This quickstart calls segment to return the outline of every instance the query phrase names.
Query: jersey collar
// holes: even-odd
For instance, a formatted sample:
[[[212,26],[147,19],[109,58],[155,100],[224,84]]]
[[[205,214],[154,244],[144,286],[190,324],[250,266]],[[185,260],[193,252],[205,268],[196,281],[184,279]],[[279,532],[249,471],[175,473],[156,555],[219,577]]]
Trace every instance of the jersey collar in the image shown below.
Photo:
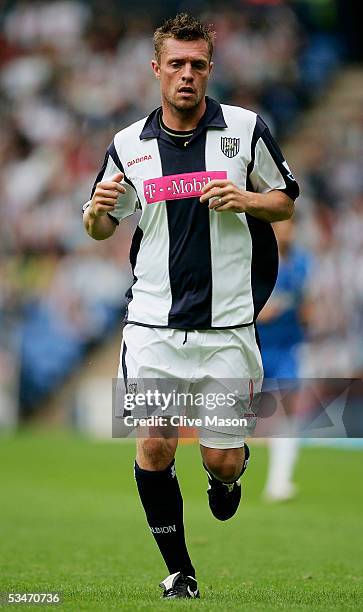
[[[205,129],[210,128],[216,128],[223,129],[227,127],[221,106],[218,102],[206,96],[206,110],[197,127],[195,134],[200,132]],[[150,114],[147,119],[140,135],[140,140],[151,138],[156,138],[160,137],[160,133],[161,131],[158,118],[160,107],[159,107]]]

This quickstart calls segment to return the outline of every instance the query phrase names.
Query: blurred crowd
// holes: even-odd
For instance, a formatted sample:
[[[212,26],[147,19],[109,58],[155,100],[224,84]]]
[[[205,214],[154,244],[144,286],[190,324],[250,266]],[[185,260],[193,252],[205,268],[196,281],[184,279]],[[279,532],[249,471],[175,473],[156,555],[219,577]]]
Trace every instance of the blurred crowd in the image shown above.
[[[83,359],[88,348],[120,328],[124,305],[123,296],[130,279],[128,251],[135,220],[125,220],[112,239],[100,243],[90,240],[82,227],[81,205],[86,201],[108,145],[116,131],[147,114],[159,103],[158,85],[151,73],[152,33],[160,18],[191,7],[187,2],[159,3],[152,16],[146,2],[139,2],[137,13],[131,14],[122,0],[106,2],[73,0],[25,1],[13,0],[1,14],[0,49],[0,184],[1,188],[0,267],[0,389],[15,381],[22,414],[31,413]],[[334,1],[319,2],[326,10],[315,15],[308,0],[239,0],[223,3],[201,0],[192,5],[205,20],[214,24],[217,35],[214,72],[209,93],[218,100],[259,111],[280,140],[292,137],[304,109],[318,98],[343,61],[343,50],[335,31]],[[362,328],[363,279],[357,273],[357,258],[363,257],[363,187],[358,162],[363,146],[362,116],[353,117],[349,133],[324,133],[323,143],[317,135],[305,148],[301,166],[303,195],[299,204],[306,245],[314,251],[319,269],[312,284],[311,344],[313,356],[324,350],[334,359],[326,339],[343,335],[351,353],[345,362],[359,366],[363,358],[357,346],[357,330]]]
[[[301,242],[313,252],[315,263],[307,291],[310,304],[308,318],[308,340],[304,353],[304,371],[306,377],[361,377],[363,373],[363,347],[362,343],[363,321],[363,177],[361,169],[363,150],[363,94],[359,97],[357,106],[350,109],[348,93],[348,106],[341,106],[321,117],[318,124],[310,125],[306,131],[302,131],[297,145],[299,149],[299,173],[301,177],[302,195],[298,202],[299,236]],[[362,72],[356,85],[362,93],[363,76]]]

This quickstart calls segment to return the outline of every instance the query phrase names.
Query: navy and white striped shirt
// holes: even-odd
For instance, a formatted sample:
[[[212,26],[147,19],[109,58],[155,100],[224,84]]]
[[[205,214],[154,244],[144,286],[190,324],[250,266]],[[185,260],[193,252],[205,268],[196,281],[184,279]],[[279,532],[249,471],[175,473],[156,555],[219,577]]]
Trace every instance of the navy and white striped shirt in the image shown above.
[[[141,217],[133,237],[130,253],[134,281],[127,293],[128,303],[126,322],[149,326],[183,329],[215,329],[239,327],[253,323],[272,291],[276,280],[278,263],[277,246],[271,225],[247,214],[225,211],[218,214],[199,201],[201,188],[213,178],[229,178],[238,188],[263,193],[278,189],[294,200],[299,194],[298,186],[279,148],[262,119],[250,110],[220,104],[207,97],[206,111],[186,146],[181,146],[160,127],[160,109],[156,109],[149,117],[133,124],[117,133],[107,152],[103,166],[93,186],[120,171],[124,173],[123,184],[128,192],[119,197],[117,205],[110,215],[116,223],[135,212],[138,207],[142,210]]]

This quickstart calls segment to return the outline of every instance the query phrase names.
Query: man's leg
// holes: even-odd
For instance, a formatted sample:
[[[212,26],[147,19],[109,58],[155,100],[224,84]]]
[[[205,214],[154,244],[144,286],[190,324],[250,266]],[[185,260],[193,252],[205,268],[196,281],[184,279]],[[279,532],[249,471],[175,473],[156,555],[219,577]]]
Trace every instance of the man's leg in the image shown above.
[[[227,520],[235,514],[241,498],[241,489],[239,480],[247,466],[249,455],[249,448],[244,442],[244,437],[252,435],[256,422],[255,407],[256,397],[260,391],[263,375],[261,356],[258,347],[254,327],[250,326],[241,328],[224,330],[208,330],[200,335],[200,349],[202,353],[198,373],[200,379],[193,386],[194,393],[202,394],[204,401],[199,413],[202,423],[199,429],[199,440],[204,465],[208,473],[209,487],[208,494],[210,507],[214,516],[220,520]],[[244,423],[236,426],[228,424],[235,418],[239,420],[243,415]],[[211,430],[211,416],[218,417]]]
[[[203,462],[209,473],[218,480],[224,483],[233,483],[240,477],[243,470],[245,457],[245,447],[224,449],[214,448],[209,448],[200,444],[200,446]]]
[[[290,500],[296,496],[296,487],[293,482],[293,473],[298,455],[299,447],[299,439],[295,437],[286,438],[272,437],[268,440],[269,450],[269,456],[268,473],[264,493],[264,499],[269,502]]]
[[[237,510],[241,497],[241,486],[239,480],[248,465],[249,455],[249,449],[246,443],[243,447],[231,448],[218,448],[208,447],[201,444],[200,447],[204,466],[208,473],[209,487],[208,492],[210,509],[215,517],[222,521],[227,520],[233,516]]]
[[[171,574],[160,584],[164,589],[163,597],[172,598],[195,598],[199,596],[194,570],[186,547],[183,520],[183,501],[175,471],[174,457],[177,445],[177,429],[169,427],[147,428],[147,431],[138,431],[140,437],[137,442],[137,452],[135,464],[135,477],[140,498],[146,514],[146,518],[160,551]],[[124,341],[120,361],[120,377],[123,376],[128,390],[131,382],[135,384],[139,392],[155,391],[172,392],[179,379],[188,381],[188,373],[184,369],[191,364],[180,351],[185,335],[181,330],[150,328],[129,324],[125,327],[123,337]],[[162,417],[168,416],[162,409]],[[151,414],[158,415],[152,410]]]
[[[302,391],[299,387],[299,366],[296,346],[283,351],[277,350],[267,351],[266,362],[268,376],[265,382],[264,391],[275,391],[278,386],[282,385],[283,396],[282,403],[283,411],[276,423],[276,431],[271,431],[268,441],[269,452],[268,473],[263,497],[266,501],[273,502],[286,501],[294,498],[296,494],[296,487],[293,481],[293,474],[299,451],[299,440],[297,436],[297,426],[296,417]]]
[[[299,451],[299,440],[297,436],[297,425],[295,416],[300,393],[299,389],[295,389],[292,393],[286,394],[283,401],[283,405],[285,413],[278,421],[277,437],[272,437],[268,440],[269,450],[269,457],[268,474],[264,492],[264,499],[271,502],[286,501],[294,498],[296,494],[296,487],[293,481],[293,474]],[[279,437],[284,433],[287,437]]]
[[[177,438],[154,438],[150,437],[137,440],[137,454],[135,464],[135,477],[141,501],[144,508],[149,526],[170,573],[170,575],[180,571],[183,575],[195,577],[195,571],[193,567],[186,547],[183,520],[183,501],[175,470],[174,458],[177,445]]]

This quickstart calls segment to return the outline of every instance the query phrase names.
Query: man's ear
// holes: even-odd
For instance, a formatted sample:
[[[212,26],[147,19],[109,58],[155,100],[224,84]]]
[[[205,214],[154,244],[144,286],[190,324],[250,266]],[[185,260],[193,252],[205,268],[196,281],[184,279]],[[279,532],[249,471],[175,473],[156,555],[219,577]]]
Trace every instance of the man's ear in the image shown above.
[[[212,71],[214,66],[214,62],[212,60],[209,65],[209,75],[210,75]]]
[[[153,59],[151,62],[151,66],[155,76],[156,76],[157,79],[160,79],[160,67],[157,61],[158,60]]]

